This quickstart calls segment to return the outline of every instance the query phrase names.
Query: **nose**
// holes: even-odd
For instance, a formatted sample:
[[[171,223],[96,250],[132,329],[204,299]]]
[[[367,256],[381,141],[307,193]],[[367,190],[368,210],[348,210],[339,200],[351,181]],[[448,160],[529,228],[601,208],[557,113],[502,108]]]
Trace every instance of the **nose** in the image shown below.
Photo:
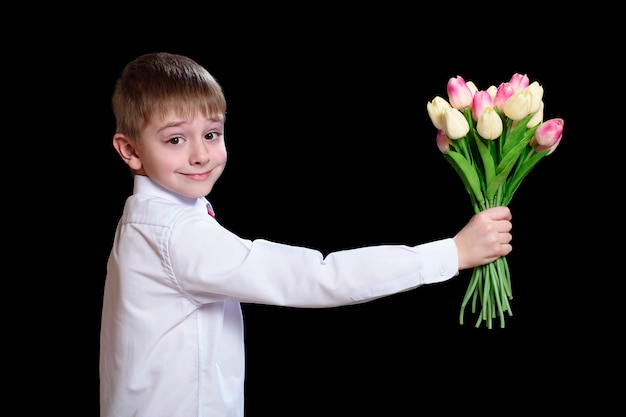
[[[210,160],[210,154],[208,145],[203,137],[192,141],[191,147],[190,160],[191,165],[202,165],[208,163]]]

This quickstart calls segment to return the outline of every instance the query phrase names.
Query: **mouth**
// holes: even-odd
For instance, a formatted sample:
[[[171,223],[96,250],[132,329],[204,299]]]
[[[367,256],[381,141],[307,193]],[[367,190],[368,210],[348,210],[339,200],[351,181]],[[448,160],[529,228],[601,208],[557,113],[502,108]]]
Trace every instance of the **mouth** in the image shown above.
[[[211,172],[209,170],[209,172],[193,174],[183,174],[185,177],[191,180],[196,181],[202,181],[206,180],[209,176]]]

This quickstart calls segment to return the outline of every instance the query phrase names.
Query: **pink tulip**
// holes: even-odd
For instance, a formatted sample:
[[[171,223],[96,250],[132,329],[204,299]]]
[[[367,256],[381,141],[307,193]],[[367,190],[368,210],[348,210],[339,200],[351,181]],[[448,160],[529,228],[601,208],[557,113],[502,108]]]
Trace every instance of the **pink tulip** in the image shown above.
[[[562,136],[564,121],[562,118],[553,118],[542,123],[537,129],[531,141],[532,146],[536,145],[535,151],[538,152],[549,150],[548,155],[554,151],[560,142]]]
[[[473,94],[470,88],[465,81],[460,75],[456,77],[450,78],[447,84],[447,92],[449,99],[450,104],[457,109],[462,110],[471,105],[472,103]]]
[[[477,91],[474,95],[472,102],[472,117],[474,121],[478,121],[485,108],[493,108],[494,104],[493,100],[490,94],[486,91]]]
[[[498,109],[502,113],[504,113],[504,106],[505,104],[515,92],[514,87],[509,83],[501,83],[497,90],[496,94],[494,98],[494,104]]]
[[[448,138],[443,130],[439,129],[437,130],[436,141],[437,145],[439,149],[442,153],[446,153],[449,151],[451,142],[449,138]]]
[[[515,92],[520,91],[525,88],[529,86],[529,80],[528,76],[524,74],[524,75],[517,73],[515,73],[512,77],[509,83]]]

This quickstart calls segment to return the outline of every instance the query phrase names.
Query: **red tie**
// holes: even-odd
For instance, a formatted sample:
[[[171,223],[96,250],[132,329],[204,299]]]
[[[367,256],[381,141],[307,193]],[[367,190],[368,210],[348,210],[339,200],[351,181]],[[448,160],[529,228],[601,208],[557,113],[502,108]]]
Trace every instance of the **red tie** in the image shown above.
[[[210,203],[207,203],[206,205],[208,214],[212,217],[215,218],[215,213]]]

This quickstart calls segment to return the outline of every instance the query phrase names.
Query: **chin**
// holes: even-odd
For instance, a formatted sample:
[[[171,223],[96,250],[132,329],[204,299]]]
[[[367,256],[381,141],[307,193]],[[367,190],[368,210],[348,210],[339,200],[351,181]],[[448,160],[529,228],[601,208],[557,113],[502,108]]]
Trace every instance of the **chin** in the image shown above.
[[[201,198],[205,197],[212,191],[212,187],[211,187],[206,188],[206,189],[198,191],[194,193],[191,193],[191,195],[187,195],[188,197],[193,198]]]

